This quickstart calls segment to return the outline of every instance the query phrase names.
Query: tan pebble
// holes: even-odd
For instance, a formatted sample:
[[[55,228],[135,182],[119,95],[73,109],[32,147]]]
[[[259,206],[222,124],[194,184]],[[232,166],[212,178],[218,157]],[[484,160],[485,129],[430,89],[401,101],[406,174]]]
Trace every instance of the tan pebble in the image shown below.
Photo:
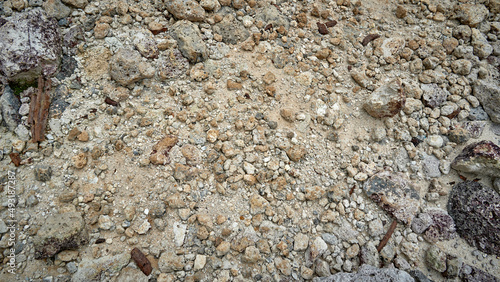
[[[81,132],[77,127],[74,127],[68,134],[67,139],[70,141],[74,141]]]
[[[87,163],[87,156],[85,153],[81,153],[77,155],[72,157],[72,161],[74,166],[75,167],[79,169],[84,168]]]
[[[88,132],[84,130],[84,131],[81,132],[77,137],[78,140],[82,142],[86,142],[89,141],[89,136]]]
[[[234,81],[232,80],[227,80],[227,89],[230,90],[241,90],[242,88],[242,84]]]

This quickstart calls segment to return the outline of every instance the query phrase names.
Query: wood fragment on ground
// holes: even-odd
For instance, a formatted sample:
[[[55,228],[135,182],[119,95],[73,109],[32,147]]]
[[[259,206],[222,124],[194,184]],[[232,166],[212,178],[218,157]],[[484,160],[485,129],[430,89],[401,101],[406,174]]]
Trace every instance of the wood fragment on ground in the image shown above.
[[[388,242],[394,231],[397,225],[397,221],[398,220],[394,219],[389,229],[381,241],[378,247],[377,246],[377,251],[380,252],[385,246]]]
[[[34,142],[39,142],[45,140],[45,136],[44,134],[48,116],[49,112],[50,102],[50,97],[49,93],[51,88],[51,80],[45,80],[41,75],[38,80],[38,91],[32,95],[30,105],[30,110],[28,118],[28,122],[31,126],[32,140]]]

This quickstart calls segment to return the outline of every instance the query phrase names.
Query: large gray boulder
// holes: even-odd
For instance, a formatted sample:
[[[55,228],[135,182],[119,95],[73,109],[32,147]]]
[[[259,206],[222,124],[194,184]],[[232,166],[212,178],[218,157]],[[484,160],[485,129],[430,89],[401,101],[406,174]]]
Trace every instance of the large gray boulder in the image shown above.
[[[0,26],[0,65],[0,75],[5,77],[8,81],[35,81],[40,75],[49,76],[56,73],[61,59],[62,50],[57,21],[49,17],[42,9],[34,9],[21,13],[17,13],[10,17],[6,18],[6,22]]]

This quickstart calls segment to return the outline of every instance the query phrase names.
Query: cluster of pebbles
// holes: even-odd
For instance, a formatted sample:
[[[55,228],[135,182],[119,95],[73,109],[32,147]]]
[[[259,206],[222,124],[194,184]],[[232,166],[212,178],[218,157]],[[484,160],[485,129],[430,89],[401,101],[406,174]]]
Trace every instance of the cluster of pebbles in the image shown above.
[[[165,1],[7,0],[0,4],[0,79],[3,83],[0,110],[0,174],[3,185],[0,209],[0,281],[40,281],[340,281],[390,276],[395,281],[432,280],[497,281],[500,276],[500,147],[500,1],[461,1],[465,2],[416,0],[311,1],[177,0]],[[33,82],[41,75],[51,82],[51,104],[44,142],[31,143],[30,103],[38,92]],[[7,182],[15,174],[16,208],[9,206]],[[153,269],[146,271],[131,252],[136,247]],[[11,214],[16,218],[16,245],[9,244]],[[9,264],[13,247],[15,255],[15,275]],[[22,161],[16,168],[11,160],[15,153]]]

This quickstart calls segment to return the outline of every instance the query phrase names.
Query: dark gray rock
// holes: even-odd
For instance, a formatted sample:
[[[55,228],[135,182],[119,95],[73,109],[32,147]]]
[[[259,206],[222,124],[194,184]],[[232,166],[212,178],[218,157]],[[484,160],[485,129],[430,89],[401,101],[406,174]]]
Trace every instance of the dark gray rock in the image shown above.
[[[222,21],[216,24],[213,28],[214,32],[221,35],[224,43],[231,44],[236,44],[245,40],[250,36],[249,32],[243,25],[240,21],[236,20],[234,16],[229,14],[224,17]]]
[[[170,1],[165,1],[165,6],[168,11],[177,19],[182,20],[186,20],[194,22],[199,22],[204,20],[205,16],[205,11],[202,7],[197,1],[193,0],[172,0]]]
[[[72,96],[71,95],[68,88],[65,84],[61,84],[53,91],[51,91],[51,102],[49,110],[49,115],[52,116],[60,116],[69,105],[68,98]]]
[[[454,185],[450,193],[447,208],[449,215],[454,219],[457,231],[457,233],[471,245],[486,253],[496,255],[500,255],[500,195],[491,188],[485,186],[478,182],[470,181],[466,181]]]
[[[14,94],[11,88],[6,84],[3,94],[0,98],[0,108],[1,118],[9,130],[13,132],[19,124],[21,120],[20,121],[19,109],[21,105],[20,101],[18,99]]]
[[[418,282],[432,282],[434,281],[430,279],[424,274],[419,270],[412,270],[408,273],[416,280],[413,281]]]
[[[479,142],[468,145],[462,151],[454,160],[451,165],[451,167],[459,171],[470,173],[474,173],[496,177],[500,175],[500,147],[490,141],[483,140]]]
[[[12,17],[6,18],[6,22],[0,26],[0,51],[0,75],[4,76],[10,81],[22,82],[29,81],[34,81],[42,74],[48,77],[56,72],[60,63],[62,50],[57,21],[48,17],[46,13],[41,9],[36,9],[14,14]]]
[[[58,214],[48,217],[43,223],[36,236],[34,239],[35,253],[35,259],[39,259],[52,257],[59,252],[64,250],[77,248],[88,241],[88,234],[86,233],[84,221],[79,212],[70,212],[66,213]]]
[[[173,38],[177,41],[178,47],[184,57],[188,59],[192,64],[205,61],[208,57],[208,51],[206,46],[202,39],[200,30],[197,25],[187,21],[183,20],[177,22],[172,26],[171,30],[171,34]]]
[[[85,39],[83,27],[79,25],[71,27],[64,35],[63,38],[63,52],[67,55],[75,55],[76,53],[76,48],[80,42],[84,41]]]
[[[462,281],[467,282],[499,282],[500,280],[496,277],[480,269],[470,265],[464,264],[463,265],[460,272],[460,277]]]
[[[313,281],[316,282],[352,282],[356,281],[371,282],[412,282],[415,280],[407,272],[393,268],[377,268],[370,265],[364,264],[359,269],[357,273],[350,273],[340,272],[335,274],[328,277],[320,278],[314,278]]]
[[[473,87],[473,94],[480,102],[483,108],[489,116],[494,123],[500,123],[500,86],[497,82],[490,80],[480,80],[478,79]]]
[[[182,53],[177,49],[170,49],[168,50],[161,53],[163,53],[158,60],[158,71],[159,69],[158,75],[163,79],[176,79],[185,76],[189,67],[189,61],[183,57]]]
[[[66,78],[71,76],[74,72],[77,66],[77,61],[71,56],[63,55],[61,63],[61,67],[59,72],[56,76],[59,80],[63,80]]]
[[[420,196],[411,183],[401,174],[386,171],[375,174],[366,181],[364,185],[364,192],[383,209],[405,224],[410,224],[412,221],[420,205]]]
[[[34,167],[35,179],[39,181],[45,182],[50,180],[52,175],[52,170],[50,166],[42,165],[38,165]]]
[[[485,121],[489,119],[488,115],[484,109],[480,106],[479,107],[473,108],[470,110],[468,118],[469,119],[473,121]]]
[[[425,213],[430,217],[431,223],[428,228],[425,229],[424,234],[424,238],[428,241],[434,243],[438,241],[444,240],[448,240],[453,239],[456,235],[456,229],[455,224],[453,220],[446,211],[437,208],[428,209]]]

